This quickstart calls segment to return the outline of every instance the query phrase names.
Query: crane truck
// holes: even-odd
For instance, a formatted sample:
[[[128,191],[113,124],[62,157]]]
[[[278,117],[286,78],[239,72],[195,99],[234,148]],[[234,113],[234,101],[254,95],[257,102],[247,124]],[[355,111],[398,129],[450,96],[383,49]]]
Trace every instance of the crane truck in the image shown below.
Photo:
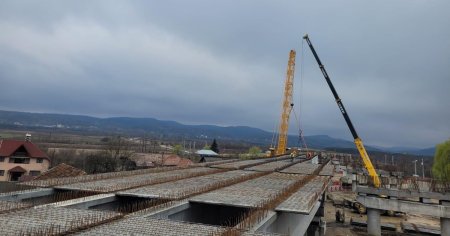
[[[358,135],[343,104],[335,89],[327,72],[319,57],[314,48],[307,33],[303,38],[307,43],[312,53],[315,58],[324,77],[328,85],[332,92],[336,102],[351,132],[354,139],[354,142],[361,157],[365,168],[366,168],[375,188],[379,188],[381,184],[380,179],[368,155],[361,138]]]

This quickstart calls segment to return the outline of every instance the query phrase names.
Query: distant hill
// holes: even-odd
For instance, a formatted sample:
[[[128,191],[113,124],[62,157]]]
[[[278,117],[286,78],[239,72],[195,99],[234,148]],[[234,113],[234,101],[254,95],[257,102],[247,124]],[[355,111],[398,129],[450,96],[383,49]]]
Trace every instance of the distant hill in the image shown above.
[[[35,113],[4,111],[0,111],[0,127],[18,129],[47,129],[65,131],[74,131],[107,134],[122,134],[138,136],[143,135],[151,135],[164,138],[180,137],[204,139],[210,138],[214,138],[234,140],[243,140],[256,143],[269,143],[272,137],[271,133],[260,129],[243,126],[233,126],[225,127],[210,125],[186,125],[173,121],[158,120],[153,118],[130,118],[126,117],[100,118],[86,116],[58,114]]]
[[[333,138],[327,135],[314,135],[310,136],[306,136],[305,139],[307,144],[312,147],[319,148],[326,148],[330,149],[330,148],[351,149],[355,149],[355,145],[354,142],[341,139]],[[366,146],[367,151],[379,151],[382,149],[375,148],[370,146]]]
[[[410,154],[419,155],[430,156],[434,156],[435,148],[435,147],[426,148],[424,149],[409,147],[387,147],[389,148],[383,147],[375,147],[377,148],[380,150],[381,150],[392,153]]]
[[[162,138],[177,138],[182,137],[186,138],[205,139],[217,138],[218,139],[240,141],[263,145],[270,145],[272,138],[272,133],[256,128],[245,126],[230,126],[226,127],[211,125],[186,125],[174,121],[160,120],[152,118],[131,118],[127,117],[99,118],[87,116],[75,115],[21,112],[7,111],[0,111],[0,128],[28,130],[56,130],[70,132],[84,132],[100,134],[123,134],[134,136],[150,135]],[[326,135],[314,135],[305,137],[308,147],[321,149],[328,148],[355,148],[354,143],[346,140],[333,138]],[[406,150],[390,150],[378,147],[367,146],[368,151],[378,151],[401,152]],[[298,137],[290,135],[288,140],[290,146],[298,146]],[[434,147],[432,150],[424,149],[425,150],[417,149],[413,153],[429,153],[434,153]]]
[[[416,155],[434,156],[435,152],[435,147],[430,147],[432,148],[421,149],[415,152]]]

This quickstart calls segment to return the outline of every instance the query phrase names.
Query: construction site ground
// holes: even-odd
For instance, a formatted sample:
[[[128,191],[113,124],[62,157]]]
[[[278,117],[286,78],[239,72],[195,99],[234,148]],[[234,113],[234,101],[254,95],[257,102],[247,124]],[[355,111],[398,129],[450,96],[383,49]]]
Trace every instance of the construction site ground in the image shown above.
[[[350,223],[352,219],[365,222],[367,221],[367,214],[360,214],[348,208],[343,208],[334,206],[333,201],[329,199],[325,203],[325,219],[327,223],[326,236],[339,235],[345,236],[362,235],[367,235],[367,231],[366,227],[360,227],[351,225]],[[417,233],[405,233],[401,232],[401,223],[407,223],[434,228],[440,228],[440,223],[439,219],[423,215],[397,214],[394,216],[381,215],[381,224],[386,223],[393,224],[397,227],[397,232],[385,230],[381,231],[383,235],[421,235]],[[332,198],[337,199],[346,198],[348,199],[355,198],[356,194],[352,192],[344,191],[340,192],[336,192],[328,193]],[[344,209],[345,213],[345,223],[337,223],[335,217],[336,209]]]

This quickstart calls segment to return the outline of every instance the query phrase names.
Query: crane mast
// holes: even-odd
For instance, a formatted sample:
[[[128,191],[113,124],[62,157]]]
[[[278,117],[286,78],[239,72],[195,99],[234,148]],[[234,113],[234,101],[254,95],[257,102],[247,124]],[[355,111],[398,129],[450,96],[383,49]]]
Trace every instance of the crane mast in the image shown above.
[[[289,124],[289,117],[292,110],[293,105],[293,85],[295,65],[295,60],[296,52],[292,49],[289,54],[289,58],[288,62],[287,71],[285,82],[284,94],[283,98],[282,109],[280,124],[279,129],[279,133],[277,147],[275,151],[275,155],[282,155],[286,153],[287,141],[288,130]]]
[[[359,137],[342,102],[335,89],[326,71],[324,66],[318,56],[307,34],[303,38],[307,43],[311,50],[327,83],[332,92],[336,102],[351,132],[354,139],[354,142],[363,161],[364,165],[373,181],[375,187],[380,187],[381,183],[378,175],[369,157],[362,141]]]

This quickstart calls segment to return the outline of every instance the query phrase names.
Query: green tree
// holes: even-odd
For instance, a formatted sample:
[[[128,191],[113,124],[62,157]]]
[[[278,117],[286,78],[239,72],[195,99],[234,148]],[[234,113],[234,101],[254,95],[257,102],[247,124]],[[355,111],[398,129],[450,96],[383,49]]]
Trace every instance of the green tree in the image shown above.
[[[86,163],[87,166],[92,165],[90,164],[104,166],[99,169],[95,169],[96,173],[116,171],[131,170],[136,168],[135,162],[131,160],[134,155],[134,152],[132,148],[132,143],[125,138],[118,136],[114,137],[109,137],[108,141],[99,155],[97,155],[96,159],[90,163]],[[88,167],[85,168],[88,169]]]
[[[213,142],[210,147],[211,150],[217,153],[219,153],[219,150],[218,145],[216,141],[216,139],[214,139]]]
[[[434,159],[432,170],[433,174],[434,177],[438,179],[446,181],[450,181],[450,139],[446,141],[437,145],[436,144],[436,149]]]
[[[105,152],[96,152],[98,153],[93,153],[87,156],[86,159],[86,166],[85,171],[89,174],[103,173],[108,172],[112,172],[116,171],[117,165],[117,161],[112,157]]]
[[[254,157],[261,153],[261,149],[257,146],[251,146],[253,147],[249,148],[248,153],[250,156]]]
[[[173,153],[177,155],[181,155],[183,151],[183,147],[179,144],[178,144],[174,146],[173,149]]]

